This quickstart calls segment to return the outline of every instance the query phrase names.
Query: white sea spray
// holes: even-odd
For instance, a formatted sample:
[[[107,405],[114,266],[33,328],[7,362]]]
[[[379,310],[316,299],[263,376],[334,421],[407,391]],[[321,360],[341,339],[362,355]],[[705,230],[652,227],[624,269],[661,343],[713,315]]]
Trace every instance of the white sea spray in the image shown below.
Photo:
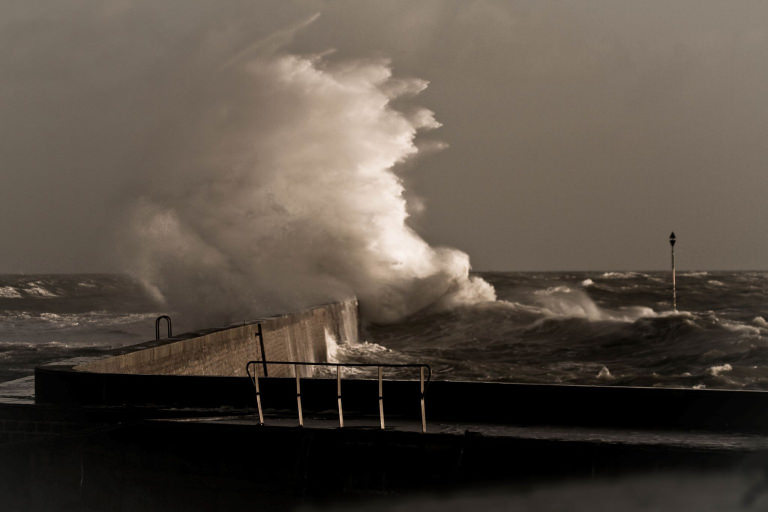
[[[319,55],[292,55],[270,42],[256,45],[205,71],[217,78],[202,76],[186,82],[186,108],[168,121],[173,151],[152,163],[155,172],[134,207],[125,244],[126,265],[173,308],[206,322],[234,321],[353,296],[358,297],[364,318],[378,322],[393,322],[428,306],[450,307],[495,299],[494,289],[484,280],[470,276],[469,256],[456,249],[429,246],[408,224],[409,210],[399,166],[419,153],[416,134],[441,126],[430,111],[422,108],[395,109],[392,102],[416,95],[428,85],[424,80],[394,77],[389,62],[381,59],[336,61]]]

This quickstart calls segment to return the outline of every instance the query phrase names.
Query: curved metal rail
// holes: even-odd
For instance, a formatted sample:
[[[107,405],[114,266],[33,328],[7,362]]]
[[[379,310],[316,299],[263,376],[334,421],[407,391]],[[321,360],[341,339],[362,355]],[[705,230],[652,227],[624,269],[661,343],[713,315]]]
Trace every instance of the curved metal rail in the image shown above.
[[[338,415],[340,428],[344,428],[342,401],[340,368],[345,367],[361,368],[362,367],[377,368],[380,429],[385,429],[385,424],[383,404],[383,368],[419,368],[421,420],[422,424],[422,432],[426,432],[425,394],[431,379],[432,371],[428,364],[365,363],[339,363],[317,362],[281,361],[248,361],[246,365],[246,372],[254,386],[255,390],[260,425],[264,425],[264,419],[261,401],[261,394],[259,384],[258,365],[262,365],[266,373],[267,365],[293,365],[296,380],[298,424],[303,427],[303,415],[301,399],[301,379],[298,366],[320,366],[336,368]],[[428,373],[425,381],[425,369]],[[254,368],[253,374],[251,371],[252,364]]]
[[[161,320],[165,319],[167,323],[167,337],[170,338],[172,337],[172,327],[171,320],[170,316],[166,315],[162,315],[156,318],[155,324],[156,340],[160,340],[160,324]]]

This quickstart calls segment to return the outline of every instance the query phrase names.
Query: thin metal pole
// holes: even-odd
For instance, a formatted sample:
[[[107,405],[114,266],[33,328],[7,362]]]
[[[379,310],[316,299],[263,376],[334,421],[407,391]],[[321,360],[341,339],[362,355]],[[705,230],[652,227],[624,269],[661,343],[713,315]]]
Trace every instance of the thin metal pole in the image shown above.
[[[385,429],[384,411],[383,404],[383,370],[380,365],[378,368],[378,392],[380,419],[380,427],[382,430]]]
[[[676,242],[676,238],[674,232],[672,232],[669,239],[670,244],[671,248],[671,256],[672,278],[673,304],[673,310],[677,313],[676,296],[676,275],[675,260],[674,247]]]
[[[264,377],[268,377],[268,371],[266,361],[263,333],[261,324],[259,323],[257,326],[257,333],[256,333],[259,338],[262,364],[263,365]]]
[[[421,409],[422,429],[422,433],[426,433],[426,426],[425,403],[425,399],[424,395],[425,391],[424,380],[424,367],[420,367],[420,403]]]
[[[259,425],[264,425],[264,420],[261,400],[260,393],[259,381],[258,372],[258,367],[254,364],[254,382],[256,394],[257,407],[258,411],[259,419]]]
[[[299,425],[301,427],[303,427],[303,417],[301,397],[300,376],[299,369],[299,365],[294,365],[295,374],[296,380],[297,402]]]
[[[344,423],[342,405],[341,383],[340,374],[340,366],[336,366],[337,388],[337,397],[338,405],[339,423],[339,427],[342,428],[344,427]]]
[[[673,296],[673,310],[677,313],[676,296],[676,271],[675,267],[674,246],[671,253],[672,265],[672,274]]]

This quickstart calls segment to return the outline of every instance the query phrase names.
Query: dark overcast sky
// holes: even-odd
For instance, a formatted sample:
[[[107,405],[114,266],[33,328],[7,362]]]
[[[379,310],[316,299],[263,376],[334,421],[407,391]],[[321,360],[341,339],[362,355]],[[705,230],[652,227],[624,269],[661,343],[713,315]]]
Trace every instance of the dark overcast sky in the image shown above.
[[[337,50],[330,58],[388,57],[396,75],[423,78],[431,85],[413,101],[434,111],[443,128],[425,135],[448,143],[448,149],[420,158],[403,172],[409,196],[418,197],[426,207],[411,223],[429,243],[456,247],[470,254],[475,269],[520,270],[606,269],[660,269],[668,266],[668,233],[677,232],[679,266],[691,269],[765,269],[768,238],[763,231],[768,183],[768,2],[653,1],[334,1],[263,2],[185,1],[2,2],[0,10],[0,272],[112,271],[114,224],[146,169],[142,148],[157,105],[184,91],[185,76],[198,76],[184,57],[224,38],[234,50],[318,12],[321,17],[297,35],[287,48],[299,53]]]

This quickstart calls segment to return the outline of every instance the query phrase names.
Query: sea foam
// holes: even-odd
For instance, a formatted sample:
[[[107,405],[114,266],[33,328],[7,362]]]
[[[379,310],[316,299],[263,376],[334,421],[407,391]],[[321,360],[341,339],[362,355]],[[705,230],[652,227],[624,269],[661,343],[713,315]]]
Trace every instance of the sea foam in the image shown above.
[[[726,363],[727,364],[713,366],[708,369],[708,373],[713,376],[719,376],[723,373],[732,371],[733,367],[730,364]]]

